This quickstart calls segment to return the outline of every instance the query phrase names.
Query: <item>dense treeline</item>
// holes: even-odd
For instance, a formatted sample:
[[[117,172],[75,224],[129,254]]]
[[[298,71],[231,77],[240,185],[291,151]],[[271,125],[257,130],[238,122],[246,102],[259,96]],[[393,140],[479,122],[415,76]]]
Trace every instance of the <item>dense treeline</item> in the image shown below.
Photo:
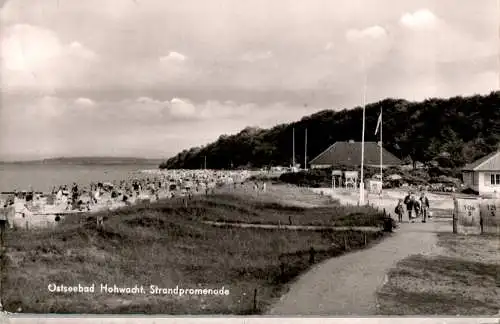
[[[400,99],[386,99],[366,106],[366,141],[377,141],[378,137],[374,133],[379,112],[383,110],[383,126],[384,146],[395,155],[410,162],[437,162],[440,166],[450,168],[460,167],[497,149],[500,142],[500,92],[496,91],[485,96],[455,97],[448,99],[429,99],[422,102],[410,102]],[[362,108],[357,107],[349,110],[345,109],[341,111],[325,110],[304,118],[300,121],[289,124],[283,124],[267,130],[249,127],[234,136],[223,135],[216,141],[206,146],[185,150],[161,164],[160,168],[179,168],[196,169],[204,166],[206,156],[207,168],[218,169],[226,169],[242,167],[262,167],[274,165],[282,165],[289,166],[292,162],[292,134],[295,127],[296,162],[304,162],[305,128],[308,133],[308,160],[316,156],[336,141],[361,140]]]

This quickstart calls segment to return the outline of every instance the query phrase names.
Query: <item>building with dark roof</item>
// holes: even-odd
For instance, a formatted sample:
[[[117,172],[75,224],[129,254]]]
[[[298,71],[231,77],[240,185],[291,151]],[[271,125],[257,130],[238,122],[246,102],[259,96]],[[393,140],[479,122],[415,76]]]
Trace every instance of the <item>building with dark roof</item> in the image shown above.
[[[311,168],[328,168],[334,166],[341,166],[360,167],[361,163],[362,142],[347,141],[349,142],[336,142],[310,161]],[[378,143],[374,142],[364,142],[364,165],[378,167],[380,166],[380,147]],[[393,166],[399,166],[403,164],[401,160],[382,147],[382,167],[385,168]]]
[[[468,164],[462,168],[462,173],[464,185],[469,188],[472,189],[481,195],[485,195],[500,194],[500,150],[497,150],[472,163]]]

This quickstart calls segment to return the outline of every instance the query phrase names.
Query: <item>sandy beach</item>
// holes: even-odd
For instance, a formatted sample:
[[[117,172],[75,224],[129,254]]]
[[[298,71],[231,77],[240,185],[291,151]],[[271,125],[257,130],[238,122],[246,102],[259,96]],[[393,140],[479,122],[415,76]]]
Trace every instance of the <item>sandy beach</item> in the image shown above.
[[[69,195],[62,195],[58,198],[49,199],[50,194],[34,194],[34,199],[28,203],[22,198],[14,197],[15,216],[11,221],[12,226],[16,228],[31,229],[56,226],[59,221],[66,217],[78,217],[86,213],[94,213],[106,210],[114,210],[147,201],[152,202],[157,200],[199,194],[207,194],[217,187],[243,182],[250,177],[253,173],[246,171],[223,171],[201,170],[171,170],[167,171],[156,169],[140,170],[142,176],[123,181],[121,187],[118,180],[108,184],[113,187],[108,190],[101,190],[96,199],[92,201],[88,188],[84,186],[83,193],[78,194],[82,207],[76,210],[71,208]],[[136,192],[127,191],[124,186],[128,186],[136,181],[141,181],[141,189]],[[12,195],[3,195],[2,201],[12,197]],[[127,203],[121,199],[124,195],[128,196]],[[117,195],[113,198],[113,190]],[[138,178],[141,180],[133,180]]]

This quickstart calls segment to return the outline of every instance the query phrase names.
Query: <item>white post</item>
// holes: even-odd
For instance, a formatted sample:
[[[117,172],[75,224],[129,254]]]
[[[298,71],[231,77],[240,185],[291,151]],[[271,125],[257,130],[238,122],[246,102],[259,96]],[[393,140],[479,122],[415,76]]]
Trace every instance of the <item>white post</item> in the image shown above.
[[[293,148],[292,167],[293,172],[292,170],[293,173],[295,169],[295,130],[293,127],[293,137],[292,142]]]
[[[382,135],[383,123],[382,109],[381,107],[380,118],[380,176],[381,180],[380,197],[382,197],[383,181],[383,166],[382,157],[383,151],[382,153],[383,141]]]
[[[305,130],[305,151],[304,164],[304,168],[302,169],[306,170],[307,168],[307,127]]]
[[[360,181],[359,196],[359,203],[360,205],[364,205],[365,198],[364,189],[364,149],[365,127],[365,117],[366,99],[367,77],[365,66],[364,57],[362,60],[363,68],[363,70],[365,74],[363,89],[363,109],[362,132],[361,165]]]

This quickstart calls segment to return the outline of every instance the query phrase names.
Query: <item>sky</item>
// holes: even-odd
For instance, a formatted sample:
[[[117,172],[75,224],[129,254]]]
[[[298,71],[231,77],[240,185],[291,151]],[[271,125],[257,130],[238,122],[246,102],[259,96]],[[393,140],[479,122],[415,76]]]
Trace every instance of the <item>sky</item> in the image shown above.
[[[166,159],[182,150],[214,141],[222,134],[233,134],[248,126],[265,128],[296,120],[324,109],[348,109],[362,105],[364,84],[368,103],[391,97],[419,101],[431,97],[483,94],[499,89],[499,6],[497,0],[375,0],[252,0],[43,0],[6,0],[0,10],[1,65],[0,160],[17,160],[67,156],[130,156]]]

